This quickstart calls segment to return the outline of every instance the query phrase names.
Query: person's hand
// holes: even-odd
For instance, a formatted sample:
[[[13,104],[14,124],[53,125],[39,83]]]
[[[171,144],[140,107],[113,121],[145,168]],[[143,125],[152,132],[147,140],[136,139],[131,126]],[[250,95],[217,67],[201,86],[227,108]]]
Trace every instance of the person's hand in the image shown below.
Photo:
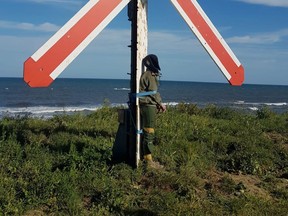
[[[166,112],[167,109],[165,105],[161,103],[158,108],[159,112]]]

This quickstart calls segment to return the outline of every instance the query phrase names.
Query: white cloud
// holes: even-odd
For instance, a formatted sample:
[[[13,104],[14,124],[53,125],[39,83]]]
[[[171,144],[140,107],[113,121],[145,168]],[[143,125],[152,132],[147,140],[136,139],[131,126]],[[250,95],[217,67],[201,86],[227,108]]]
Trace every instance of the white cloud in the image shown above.
[[[170,53],[174,55],[176,54],[191,53],[191,48],[194,47],[195,49],[195,44],[198,45],[198,42],[196,38],[193,34],[193,33],[189,31],[185,32],[176,32],[178,31],[170,32],[163,32],[151,31],[153,32],[149,32],[149,45],[150,43],[152,48],[153,47],[159,50],[159,52],[166,53]]]
[[[227,40],[228,43],[232,43],[249,44],[273,44],[281,41],[286,37],[288,36],[288,29],[284,29],[279,31],[273,32],[263,33],[251,35],[241,36],[237,36],[229,38]]]
[[[83,1],[75,0],[26,0],[28,3],[28,1],[31,2],[45,4],[53,4],[57,3],[72,4],[77,5],[82,4]]]
[[[0,28],[7,29],[25,30],[33,31],[50,32],[54,32],[56,31],[61,27],[54,24],[48,23],[48,22],[37,25],[31,23],[21,22],[23,23],[7,21],[0,20]]]
[[[288,7],[288,0],[236,0],[236,1],[248,3],[253,4],[257,4],[269,6],[284,7]]]

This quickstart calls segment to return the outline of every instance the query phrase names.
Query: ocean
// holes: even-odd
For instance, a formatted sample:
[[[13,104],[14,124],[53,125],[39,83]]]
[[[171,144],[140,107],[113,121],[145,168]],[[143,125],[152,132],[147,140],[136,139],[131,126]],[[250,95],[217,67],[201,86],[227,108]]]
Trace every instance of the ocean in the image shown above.
[[[96,79],[68,79],[60,78],[55,80],[52,85],[46,88],[31,88],[20,78],[0,78],[0,119],[6,116],[11,117],[27,116],[32,117],[48,118],[58,114],[69,114],[77,112],[92,112],[107,104],[111,106],[126,106],[129,99],[128,95],[130,91],[130,80]],[[222,107],[229,107],[235,109],[255,112],[264,107],[269,107],[273,112],[282,113],[288,111],[288,86],[262,85],[255,85],[245,84],[240,87],[231,86],[227,83],[205,83],[195,82],[163,81],[161,79],[159,89],[164,103],[172,106],[181,103],[188,103],[195,104],[200,107],[204,107],[211,104]]]

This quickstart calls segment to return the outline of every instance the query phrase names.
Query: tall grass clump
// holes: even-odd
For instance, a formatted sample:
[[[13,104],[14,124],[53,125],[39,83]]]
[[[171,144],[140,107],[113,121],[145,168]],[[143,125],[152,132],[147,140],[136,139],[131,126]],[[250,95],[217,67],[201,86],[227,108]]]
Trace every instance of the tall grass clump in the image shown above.
[[[0,119],[0,215],[283,215],[287,215],[288,142],[288,113],[277,114],[265,108],[254,113],[245,113],[228,108],[210,105],[202,108],[192,104],[180,104],[169,108],[168,112],[157,115],[157,121],[155,146],[153,153],[155,159],[165,166],[163,170],[148,169],[142,162],[136,170],[125,163],[112,163],[112,151],[118,127],[117,116],[117,108],[111,108],[107,105],[89,115],[80,114],[55,116],[50,119],[41,119],[25,117]]]

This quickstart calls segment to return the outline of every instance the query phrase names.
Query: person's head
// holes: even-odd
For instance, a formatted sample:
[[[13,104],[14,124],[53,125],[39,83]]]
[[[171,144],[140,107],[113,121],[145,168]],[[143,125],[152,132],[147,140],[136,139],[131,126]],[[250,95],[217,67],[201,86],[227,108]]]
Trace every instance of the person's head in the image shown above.
[[[146,68],[153,73],[158,76],[159,75],[160,75],[159,69],[160,71],[161,69],[159,65],[158,58],[157,56],[153,54],[150,54],[148,55],[143,59],[143,63]]]

